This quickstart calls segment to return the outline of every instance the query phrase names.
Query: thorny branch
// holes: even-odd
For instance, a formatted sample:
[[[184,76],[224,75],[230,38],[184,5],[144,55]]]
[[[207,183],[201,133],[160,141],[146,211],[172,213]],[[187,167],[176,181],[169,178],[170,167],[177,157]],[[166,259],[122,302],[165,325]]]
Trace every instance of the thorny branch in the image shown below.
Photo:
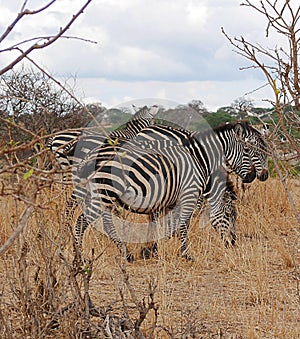
[[[274,50],[263,48],[258,44],[249,42],[242,36],[239,38],[231,38],[222,27],[222,32],[233,47],[234,45],[236,52],[252,62],[252,66],[261,70],[264,74],[269,84],[273,91],[275,99],[272,103],[276,110],[279,116],[279,124],[282,132],[292,147],[300,158],[300,151],[298,145],[290,134],[287,128],[288,122],[284,113],[284,109],[290,104],[294,104],[296,109],[299,111],[300,107],[299,101],[300,97],[300,90],[298,64],[298,56],[297,43],[300,39],[296,34],[300,31],[295,29],[300,19],[300,12],[299,8],[294,12],[290,5],[286,1],[280,9],[277,1],[272,2],[267,0],[268,9],[261,0],[260,6],[253,5],[250,0],[241,4],[252,8],[264,15],[268,23],[267,34],[268,35],[269,25],[276,29],[277,33],[283,34],[289,41],[290,50],[285,52],[284,48],[274,48]],[[289,15],[293,19],[289,24],[285,16]],[[266,64],[264,57],[273,62]],[[280,50],[287,60],[284,62]],[[279,80],[280,84],[278,87],[275,80]]]
[[[18,49],[18,47],[22,45],[31,42],[36,41],[47,40],[52,37],[49,36],[39,36],[41,37],[36,37],[24,40],[14,45],[4,49],[0,50],[0,54],[1,53],[9,51],[16,49]],[[63,39],[67,39],[78,40],[84,42],[93,43],[91,44],[96,44],[99,42],[88,39],[74,36],[62,36],[59,38]]]
[[[139,312],[139,316],[136,320],[134,326],[136,336],[139,338],[141,337],[141,332],[140,328],[150,310],[154,310],[155,318],[154,324],[153,324],[152,328],[152,332],[153,332],[156,326],[157,319],[158,313],[158,309],[154,301],[154,294],[157,286],[154,281],[153,278],[149,283],[149,299],[147,303],[145,299],[142,300],[144,301],[138,301],[138,299],[134,290],[130,283],[128,274],[126,271],[125,267],[120,267],[124,281],[124,283],[126,286],[130,294],[130,296],[135,305]]]
[[[86,106],[81,103],[62,83],[56,79],[50,74],[41,67],[31,58],[27,56],[26,58],[36,67],[50,79],[54,82],[68,94],[74,101],[78,103],[78,104],[91,118],[101,130],[104,135],[108,136],[107,132],[104,129],[95,118],[93,114],[88,110]]]
[[[267,23],[266,34],[267,39],[271,27],[276,33],[285,37],[288,43],[288,50],[283,47],[276,47],[274,50],[261,47],[259,44],[248,41],[242,37],[238,38],[234,37],[233,39],[228,36],[222,27],[222,32],[232,45],[236,48],[236,52],[254,63],[252,67],[261,69],[265,75],[269,83],[275,92],[279,90],[282,92],[276,94],[286,105],[293,101],[297,110],[300,110],[300,102],[299,67],[298,50],[300,27],[298,29],[300,17],[300,7],[292,7],[289,1],[282,2],[274,1],[260,1],[260,5],[255,5],[249,0],[240,4],[251,8],[263,15],[266,19]],[[281,88],[277,88],[274,82],[276,78],[280,80]],[[266,60],[270,60],[272,62],[266,65]]]

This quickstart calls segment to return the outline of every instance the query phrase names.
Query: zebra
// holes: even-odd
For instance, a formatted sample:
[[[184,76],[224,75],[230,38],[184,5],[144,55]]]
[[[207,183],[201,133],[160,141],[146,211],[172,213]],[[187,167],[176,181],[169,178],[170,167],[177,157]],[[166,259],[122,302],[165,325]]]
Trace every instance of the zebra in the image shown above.
[[[234,191],[232,182],[229,178],[228,173],[232,172],[230,162],[230,154],[225,155],[225,161],[224,166],[220,168],[210,177],[210,181],[205,191],[197,203],[197,210],[201,213],[203,209],[202,204],[207,201],[211,207],[210,212],[210,223],[216,229],[220,230],[221,236],[225,241],[225,243],[234,245],[236,241],[236,219],[237,213],[235,205],[236,195]],[[244,153],[249,155],[243,158],[243,164],[237,173],[241,177],[244,183],[249,183],[253,181],[256,175],[260,181],[264,181],[268,179],[267,160],[267,144],[259,131],[251,126],[247,121],[242,121],[235,125],[236,132],[238,139],[244,142]],[[192,136],[196,137],[197,140],[201,140],[202,136],[201,132],[190,132],[183,129],[174,129],[164,125],[151,125],[144,129],[136,136],[136,140],[141,142],[145,141],[162,140],[171,140],[181,145],[186,145],[186,140]],[[214,130],[226,150],[225,144],[228,142],[226,139],[230,140],[230,136],[226,137],[227,131],[232,130],[233,124],[224,124]],[[197,157],[194,149],[186,148],[191,152]]]
[[[119,205],[137,213],[152,215],[167,208],[173,209],[177,199],[185,202],[180,207],[181,218],[190,218],[190,209],[193,211],[199,195],[202,191],[198,188],[205,187],[205,179],[200,179],[206,177],[205,170],[182,146],[174,145],[166,147],[160,143],[157,147],[153,145],[143,149],[139,143],[133,140],[119,141],[119,143],[113,146],[106,144],[94,150],[78,169],[78,176],[87,179],[83,181],[88,188],[90,195],[85,214],[89,224],[102,217],[104,229],[110,238],[114,240],[121,252],[123,248],[123,244],[119,239],[112,221],[112,210],[115,205]],[[187,236],[182,236],[182,253],[188,260],[187,246],[184,240]],[[128,261],[132,261],[132,257],[125,246],[125,256]],[[195,170],[198,174],[196,182],[189,181]],[[192,190],[193,194],[192,199],[185,191]],[[178,191],[181,186],[185,188]],[[183,166],[187,163],[191,166]]]
[[[268,147],[263,137],[259,131],[250,125],[248,121],[240,121],[236,123],[229,123],[218,126],[213,131],[221,144],[220,146],[224,149],[224,166],[227,172],[235,171],[237,175],[242,178],[243,183],[251,183],[257,177],[259,181],[264,181],[268,179],[267,152]],[[183,146],[197,158],[205,146],[209,152],[213,151],[207,142],[205,142],[205,132],[197,131],[189,131],[182,128],[175,128],[165,125],[152,125],[143,129],[136,135],[135,139],[140,142],[158,140],[170,140]],[[246,155],[248,152],[248,157],[240,158],[235,147],[234,143],[240,143],[243,147],[243,151]],[[190,147],[189,140],[192,138],[199,141],[194,147]],[[247,166],[250,164],[245,163],[246,159],[251,159],[251,170]],[[235,163],[237,169],[233,170],[232,163]],[[235,161],[240,161],[239,165]],[[232,134],[233,130],[236,133]],[[232,142],[232,148],[230,144]]]
[[[205,205],[206,200],[210,207],[210,211],[209,220],[214,229],[219,231],[223,240],[224,240],[226,246],[236,244],[236,224],[237,212],[235,204],[237,197],[233,184],[226,169],[222,166],[219,170],[213,173],[210,178],[203,195],[198,199],[196,211],[198,215],[202,215]]]
[[[142,142],[139,133],[134,141],[127,141],[110,148],[110,146],[103,146],[91,152],[79,171],[82,178],[86,172],[90,195],[90,199],[86,212],[89,225],[101,216],[103,221],[104,229],[120,248],[121,244],[114,232],[111,210],[113,204],[118,203],[126,207],[126,201],[131,210],[146,214],[160,211],[166,208],[173,208],[176,201],[180,202],[179,228],[181,243],[181,254],[188,259],[190,257],[187,251],[187,231],[192,214],[199,198],[206,191],[211,176],[223,166],[224,155],[229,166],[241,176],[244,181],[251,182],[256,176],[262,181],[267,179],[268,173],[265,161],[265,156],[258,155],[266,146],[258,131],[246,123],[237,123],[223,126],[207,133],[189,132],[172,128],[168,126],[155,125],[150,127],[150,133],[145,133],[146,128],[141,131],[145,144],[155,141],[158,145],[143,155],[141,150],[146,151],[141,146]],[[155,164],[160,155],[168,165],[173,161],[181,172],[187,174],[187,179],[178,182],[178,173],[172,173],[172,167],[151,167],[151,162],[147,161],[147,156],[153,156],[152,160]],[[159,186],[166,190],[166,197],[163,201],[156,195],[151,202],[146,199],[145,195],[152,196]],[[127,161],[127,154],[133,166],[126,165],[125,168],[129,175],[130,180],[122,178],[123,161]],[[84,230],[76,226],[81,241]],[[168,137],[172,147],[165,147],[162,141],[166,142]],[[130,254],[125,250],[126,259],[131,259]],[[126,154],[125,159],[121,159],[117,154]],[[245,161],[249,157],[247,169],[245,172]],[[95,171],[93,168],[91,159],[94,159]],[[134,149],[138,157],[135,162]],[[144,184],[150,180],[153,185]],[[248,155],[255,155],[255,160]],[[176,183],[177,187],[169,188]],[[251,141],[257,142],[252,146]],[[126,181],[130,182],[129,187]],[[118,175],[114,175],[114,170]],[[131,179],[130,175],[136,179]],[[148,172],[150,166],[150,175]]]
[[[153,123],[153,119],[160,108],[156,105],[150,106],[150,107],[146,106],[139,108],[133,107],[136,111],[131,120],[126,123],[123,129],[118,129],[111,132],[106,136],[93,128],[82,128],[65,130],[56,134],[48,139],[47,146],[48,148],[55,156],[56,161],[59,165],[63,173],[63,181],[66,183],[70,182],[69,175],[72,168],[77,166],[86,156],[90,151],[106,143],[115,143],[119,137],[126,139],[132,139],[139,131]],[[69,199],[66,202],[65,212],[66,226],[70,225],[74,212],[79,205],[79,203],[85,196],[87,192],[78,185],[76,183]],[[79,182],[75,172],[71,173],[72,182]],[[80,216],[80,222],[85,225],[86,222],[84,216]]]
[[[227,199],[226,198],[225,201],[227,202],[223,203],[228,205],[224,209],[224,205],[223,207],[223,211],[230,210],[230,208],[232,212],[228,214],[228,213],[223,212],[223,216],[221,219],[222,214],[220,216],[220,220],[222,220],[224,223],[224,220],[226,220],[226,214],[229,223],[229,216],[235,214],[235,211],[232,202],[231,202]],[[81,215],[81,217],[79,219],[83,225],[83,226],[80,228],[84,230],[87,227],[86,222],[84,218],[84,215]],[[178,141],[181,142],[180,138],[183,138],[183,140],[186,136],[187,131],[184,131],[184,137],[180,134],[182,134],[182,131],[178,131],[177,129],[177,133],[180,132],[179,134],[180,136]],[[215,225],[217,225],[218,223],[217,219],[214,216],[214,219],[211,219],[213,225],[216,229]],[[81,197],[84,197],[86,193],[85,190],[81,195]],[[250,182],[254,178],[245,180],[246,182]],[[227,195],[229,197],[233,195],[231,194],[230,193],[230,189],[229,192]],[[221,205],[215,203],[215,207],[216,206],[220,205],[218,206],[222,207],[222,203]],[[76,202],[75,197],[73,200],[71,199],[72,202]],[[174,129],[172,132],[172,133],[174,137]],[[209,198],[209,194],[206,194],[206,198],[208,196]],[[220,199],[220,201],[224,201],[224,200],[224,199]],[[217,215],[217,213],[215,213],[211,215]],[[86,139],[86,143],[89,144],[89,143]],[[213,201],[211,198],[209,202]],[[175,135],[177,139],[178,139],[178,136]],[[159,128],[159,126],[156,126],[156,128]],[[143,130],[143,133],[145,133],[145,130]],[[216,209],[212,209],[213,212]],[[82,156],[81,154],[80,158],[80,160]],[[88,149],[91,148],[93,147],[89,147]],[[233,220],[234,223],[234,218],[232,218]],[[225,190],[225,194],[226,196],[226,192]],[[77,233],[79,232],[77,229]],[[232,241],[234,244],[234,240]],[[166,128],[166,126],[163,127]],[[167,132],[170,133],[170,131]],[[96,138],[99,139],[99,138],[100,137]],[[201,207],[201,206],[202,205],[198,206]],[[234,234],[234,232],[231,233]],[[77,196],[78,198],[78,193]],[[225,214],[225,218],[224,217]],[[220,222],[219,223],[220,224],[221,224]],[[234,235],[233,238],[234,239]]]
[[[193,217],[197,217],[203,214],[207,202],[210,207],[209,220],[212,227],[219,232],[223,240],[226,248],[236,243],[236,226],[237,210],[235,204],[237,197],[233,184],[225,167],[221,166],[218,170],[211,175],[204,192],[198,199],[196,207],[193,214]],[[149,259],[152,255],[156,255],[158,251],[157,242],[141,247],[140,256],[144,259]],[[169,232],[169,236],[174,235],[171,229]]]

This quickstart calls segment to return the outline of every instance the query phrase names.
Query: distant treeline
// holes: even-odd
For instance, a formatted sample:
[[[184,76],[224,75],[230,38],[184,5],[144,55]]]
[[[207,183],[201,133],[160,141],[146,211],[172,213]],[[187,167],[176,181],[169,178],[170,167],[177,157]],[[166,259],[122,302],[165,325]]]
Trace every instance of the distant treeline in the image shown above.
[[[108,109],[100,103],[87,104],[84,108],[75,97],[71,95],[72,89],[68,88],[68,92],[61,88],[43,73],[29,69],[22,69],[0,78],[0,140],[2,144],[14,145],[30,141],[34,135],[47,135],[63,129],[91,126],[99,124],[110,131],[120,127],[130,120],[135,110],[131,107]],[[277,113],[271,108],[254,107],[252,101],[242,97],[234,101],[231,105],[219,108],[216,112],[209,112],[201,100],[195,99],[186,104],[181,104],[174,108],[161,108],[156,118],[158,122],[170,123],[194,130],[200,130],[209,126],[213,128],[221,124],[238,120],[246,120],[255,125],[266,123],[275,126],[279,119]],[[285,109],[288,116],[290,114],[298,119],[300,115],[293,107],[287,105]],[[291,135],[300,138],[299,131],[291,129]]]

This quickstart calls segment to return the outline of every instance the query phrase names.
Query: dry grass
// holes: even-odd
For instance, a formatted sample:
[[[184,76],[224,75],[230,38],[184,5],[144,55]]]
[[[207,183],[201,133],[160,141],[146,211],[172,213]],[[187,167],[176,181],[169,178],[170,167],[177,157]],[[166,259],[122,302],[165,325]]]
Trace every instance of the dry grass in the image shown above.
[[[167,338],[300,338],[300,297],[298,287],[300,264],[300,253],[299,226],[294,217],[280,182],[272,178],[264,183],[255,182],[245,192],[239,191],[237,230],[238,241],[234,248],[225,248],[217,233],[208,226],[199,228],[200,220],[195,220],[189,234],[194,262],[187,262],[179,257],[179,242],[176,238],[160,241],[158,257],[147,260],[137,259],[133,264],[127,264],[126,271],[137,299],[149,301],[149,282],[157,285],[154,296],[155,305],[158,309],[157,320],[154,308],[149,311],[141,327],[144,337]],[[40,195],[40,203],[43,208],[35,211],[26,230],[15,244],[0,260],[0,338],[84,338],[83,334],[78,330],[84,321],[77,316],[76,309],[81,307],[76,295],[76,284],[71,275],[72,253],[72,238],[70,230],[64,229],[61,216],[65,195],[57,188]],[[90,281],[89,292],[94,304],[106,310],[106,314],[122,316],[125,311],[133,319],[138,319],[138,313],[122,272],[123,263],[116,248],[110,240],[94,229],[90,229],[85,235],[85,257],[91,257],[94,248],[93,274]],[[22,209],[21,203],[4,197],[0,202],[2,216],[0,238],[1,244],[8,238]],[[300,206],[300,181],[293,179],[288,184],[296,202],[296,206]],[[91,317],[93,328],[104,324],[105,319]],[[60,318],[55,321],[51,317],[55,309],[60,311]],[[83,281],[76,277],[80,291],[84,290]],[[95,331],[94,337],[104,338],[103,333]],[[71,304],[68,310],[63,308]]]

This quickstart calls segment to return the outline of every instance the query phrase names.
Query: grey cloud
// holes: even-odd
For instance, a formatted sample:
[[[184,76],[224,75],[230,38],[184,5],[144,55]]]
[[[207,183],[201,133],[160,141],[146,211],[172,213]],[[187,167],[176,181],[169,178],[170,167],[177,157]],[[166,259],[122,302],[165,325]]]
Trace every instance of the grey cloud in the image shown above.
[[[232,52],[228,42],[221,33],[220,27],[224,26],[231,34],[237,34],[245,32],[251,37],[252,32],[256,33],[262,22],[252,20],[246,10],[242,11],[237,0],[207,1],[140,1],[124,0],[121,5],[119,1],[111,1],[96,0],[86,9],[85,13],[74,25],[68,33],[70,35],[98,41],[98,46],[80,41],[62,40],[51,47],[37,54],[36,58],[55,73],[68,75],[76,73],[78,77],[99,77],[112,80],[133,81],[147,81],[151,80],[168,81],[184,81],[231,80],[246,79],[247,73],[239,71],[239,67],[244,66],[246,61]],[[39,27],[39,32],[47,34],[51,31],[46,23],[54,18],[57,23],[67,16],[67,4],[76,3],[76,9],[82,1],[69,2],[61,0],[61,12],[57,6],[55,12],[50,12],[47,21],[38,23],[35,28]],[[69,15],[76,10],[69,9]],[[255,77],[259,75],[254,73]]]

